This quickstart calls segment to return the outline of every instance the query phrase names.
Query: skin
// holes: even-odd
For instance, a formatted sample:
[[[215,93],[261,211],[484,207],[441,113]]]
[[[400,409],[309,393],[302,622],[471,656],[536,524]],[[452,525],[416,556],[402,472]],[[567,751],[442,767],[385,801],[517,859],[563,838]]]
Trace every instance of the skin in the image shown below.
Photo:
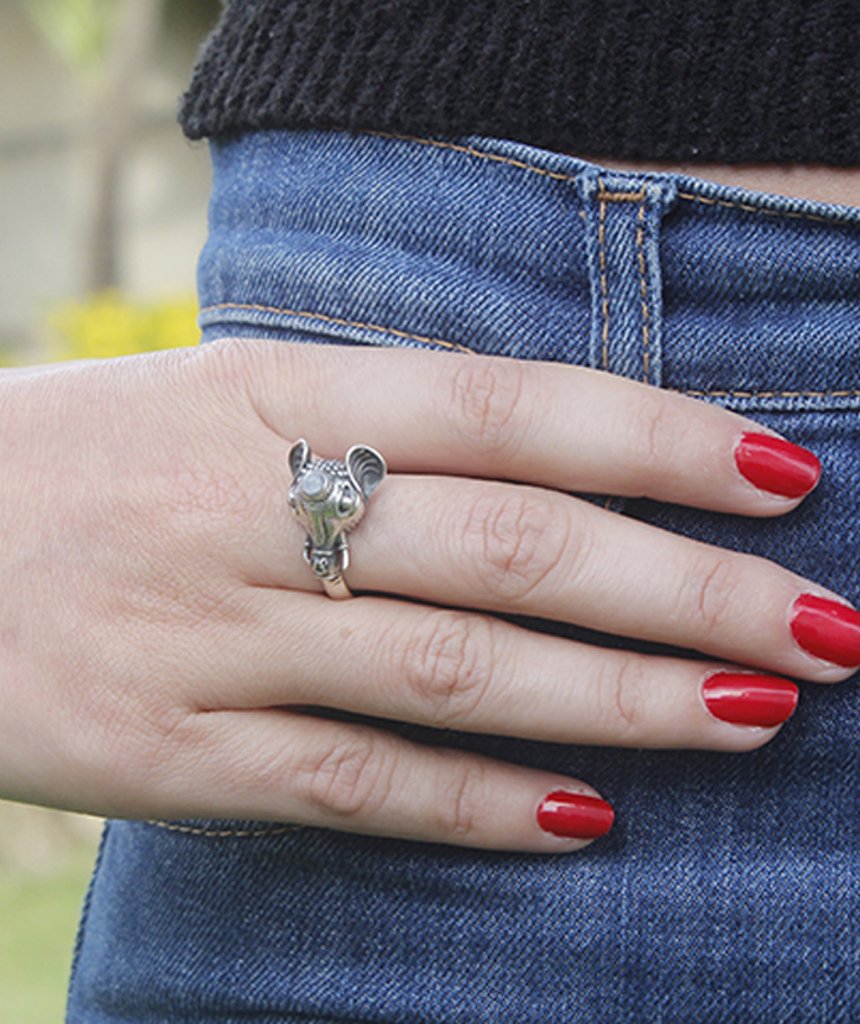
[[[136,818],[248,818],[489,849],[566,854],[589,843],[544,833],[535,822],[538,803],[556,788],[599,797],[593,783],[463,752],[414,744],[386,730],[302,714],[301,706],[331,707],[434,726],[560,742],[748,753],[773,739],[780,729],[734,725],[713,717],[702,698],[702,683],[714,670],[754,668],[817,684],[839,682],[854,672],[809,655],[794,642],[788,627],[791,606],[800,593],[839,596],[760,557],[715,547],[620,516],[564,493],[574,491],[635,495],[754,517],[782,517],[802,502],[761,491],[738,473],[732,453],[744,431],[771,433],[745,417],[676,393],[578,366],[416,350],[221,339],[201,347],[0,372],[0,432],[4,470],[0,512],[0,797],[109,816]],[[328,599],[302,559],[303,530],[289,518],[286,454],[297,437],[310,438],[316,455],[339,458],[357,440],[381,450],[390,469],[351,540],[350,586],[370,593],[343,602]],[[702,651],[707,662],[609,650],[525,630],[486,614],[497,609],[543,616]]]
[[[860,167],[839,168],[822,165],[787,165],[692,163],[679,163],[648,161],[626,161],[603,157],[570,153],[589,161],[620,170],[637,170],[657,172],[678,172],[724,184],[787,196],[860,207]]]

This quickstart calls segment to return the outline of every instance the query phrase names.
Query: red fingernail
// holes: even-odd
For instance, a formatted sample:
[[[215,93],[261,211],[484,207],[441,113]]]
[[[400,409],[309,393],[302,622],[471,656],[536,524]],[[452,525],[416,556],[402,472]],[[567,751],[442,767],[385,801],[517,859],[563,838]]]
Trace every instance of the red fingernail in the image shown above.
[[[796,497],[806,494],[814,488],[821,476],[821,466],[817,457],[809,450],[774,436],[746,431],[734,451],[736,465],[742,474],[756,486],[769,492],[789,497]]]
[[[806,651],[820,658],[845,667],[860,666],[860,612],[842,603],[811,594],[803,594],[792,604],[794,614],[790,621],[790,628],[796,642]]]
[[[595,838],[603,835],[609,831],[614,821],[614,810],[609,804],[600,798],[558,790],[545,797],[538,808],[537,815],[538,824],[543,830],[559,836],[578,838]]]
[[[703,684],[703,695],[709,710],[718,718],[734,724],[771,727],[782,723],[792,714],[798,704],[799,688],[791,681],[769,675],[721,671],[709,676]]]

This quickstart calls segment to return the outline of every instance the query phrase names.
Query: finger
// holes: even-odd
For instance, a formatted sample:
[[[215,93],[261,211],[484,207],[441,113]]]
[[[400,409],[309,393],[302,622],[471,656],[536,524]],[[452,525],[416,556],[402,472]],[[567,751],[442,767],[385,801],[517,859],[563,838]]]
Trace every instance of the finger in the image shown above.
[[[671,644],[729,660],[823,683],[846,680],[860,664],[860,615],[830,591],[759,556],[726,550],[603,510],[586,501],[543,488],[447,477],[394,475],[377,490],[358,529],[349,535],[350,561],[347,579],[353,589],[392,593],[446,605],[528,615],[581,625],[611,634]],[[288,509],[275,509],[255,537],[243,534],[243,549],[234,555],[255,582],[318,591],[321,586],[302,559],[302,528],[290,522]],[[831,641],[812,624],[812,637],[802,627],[817,615],[807,609],[806,594],[819,595],[845,615],[842,624],[819,615],[820,625],[830,630]]]
[[[580,781],[549,772],[523,768],[470,753],[419,745],[380,729],[324,720],[286,710],[201,712],[195,724],[193,749],[180,749],[165,767],[163,785],[179,816],[228,817],[283,821],[352,832],[486,849],[555,853],[575,852],[610,829],[614,812],[595,790]],[[177,796],[177,778],[186,779],[184,792]],[[553,834],[551,827],[567,834]]]
[[[860,616],[835,594],[760,556],[723,549],[609,512],[587,502],[546,489],[492,482],[397,476],[375,494],[372,512],[351,539],[352,559],[349,575],[352,587],[401,594],[448,605],[525,614],[581,625],[607,633],[661,642],[819,682],[834,682],[849,678],[860,664]],[[833,642],[801,646],[807,593],[835,601],[847,614],[841,629],[833,622]]]
[[[195,660],[193,690],[196,709],[237,709],[275,705],[324,706],[430,726],[569,744],[750,751],[770,740],[797,704],[798,688],[792,682],[742,671],[734,666],[606,649],[528,630],[489,616],[375,597],[337,603],[322,596],[258,588],[247,597],[252,628],[244,628]]]
[[[745,417],[700,400],[587,367],[483,355],[463,355],[408,349],[349,349],[337,346],[228,339],[203,346],[211,359],[221,353],[248,366],[245,372],[258,414],[286,440],[307,437],[315,454],[341,459],[348,445],[360,442],[378,447],[393,471],[468,475],[516,480],[568,490],[644,497],[753,516],[779,515],[796,506],[818,481],[821,465],[810,451],[780,440],[779,435]]]

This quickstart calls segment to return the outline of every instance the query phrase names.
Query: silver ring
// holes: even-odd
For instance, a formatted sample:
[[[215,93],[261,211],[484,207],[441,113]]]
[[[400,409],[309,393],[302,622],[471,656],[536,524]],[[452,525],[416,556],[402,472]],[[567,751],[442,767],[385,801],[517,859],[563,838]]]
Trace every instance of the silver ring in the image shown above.
[[[387,467],[381,453],[366,445],[354,445],[348,450],[344,461],[312,458],[309,443],[304,439],[298,439],[287,453],[287,462],[293,476],[288,496],[289,507],[305,531],[304,558],[316,577],[321,580],[328,596],[337,600],[354,596],[343,577],[349,565],[349,551],[346,533],[355,527],[364,515],[367,500],[386,475]]]

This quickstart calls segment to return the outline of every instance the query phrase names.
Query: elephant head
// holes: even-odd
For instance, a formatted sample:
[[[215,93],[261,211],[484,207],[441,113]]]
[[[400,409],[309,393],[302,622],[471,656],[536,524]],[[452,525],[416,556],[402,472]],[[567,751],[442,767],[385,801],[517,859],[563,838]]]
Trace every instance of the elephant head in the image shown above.
[[[286,458],[294,478],[288,496],[290,507],[307,532],[304,556],[317,578],[333,578],[341,575],[348,568],[348,549],[345,532],[357,525],[364,513],[367,499],[383,480],[387,470],[383,456],[367,445],[353,445],[346,453],[345,461],[313,459],[308,442],[300,438],[290,449]]]

